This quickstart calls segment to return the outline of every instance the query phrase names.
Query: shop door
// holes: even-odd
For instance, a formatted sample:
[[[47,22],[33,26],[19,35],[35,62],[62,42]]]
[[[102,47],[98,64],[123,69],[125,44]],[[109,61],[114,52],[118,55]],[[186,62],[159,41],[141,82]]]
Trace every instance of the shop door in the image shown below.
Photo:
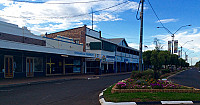
[[[4,74],[5,78],[13,78],[14,74],[13,73],[13,57],[11,56],[5,56],[4,61],[5,62],[4,65],[5,70]]]
[[[33,62],[33,58],[27,58],[26,61],[26,66],[27,64],[26,69],[26,76],[29,77],[33,77],[34,75],[34,69]]]

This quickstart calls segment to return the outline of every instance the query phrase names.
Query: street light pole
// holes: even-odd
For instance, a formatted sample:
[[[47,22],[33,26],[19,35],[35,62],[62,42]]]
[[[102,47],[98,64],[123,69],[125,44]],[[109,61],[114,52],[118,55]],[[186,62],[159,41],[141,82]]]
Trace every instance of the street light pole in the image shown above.
[[[187,56],[187,58],[188,58],[188,55],[189,55],[195,52],[191,52],[191,53],[189,53],[188,55],[186,55],[186,52],[185,52],[185,56]],[[188,59],[187,60],[188,60]]]
[[[144,4],[144,0],[141,0],[141,5],[142,3],[141,7],[140,18],[141,22],[140,31],[140,47],[139,50],[140,48],[139,55],[139,71],[142,71],[142,50],[143,36],[143,12]]]
[[[172,55],[173,53],[174,49],[173,51],[174,45],[173,46],[174,42],[174,39],[175,35],[180,29],[184,27],[190,26],[192,25],[184,25],[186,26],[182,26],[179,28],[173,33],[165,27],[156,27],[159,28],[164,28],[170,35],[171,33],[172,41]]]
[[[173,49],[174,45],[173,47],[174,43],[174,34],[172,34],[171,38],[172,36],[172,55],[174,51]]]
[[[187,41],[181,46],[180,44],[181,48],[181,57],[179,58],[182,58],[182,47],[188,42],[192,42],[193,40],[189,41]]]

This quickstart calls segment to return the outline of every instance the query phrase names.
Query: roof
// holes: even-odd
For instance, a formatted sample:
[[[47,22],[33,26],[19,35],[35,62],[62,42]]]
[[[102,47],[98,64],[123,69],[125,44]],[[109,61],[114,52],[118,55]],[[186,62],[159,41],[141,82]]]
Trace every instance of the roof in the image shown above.
[[[76,51],[61,49],[56,48],[52,48],[44,46],[41,46],[29,44],[16,42],[3,40],[0,40],[0,45],[4,45],[2,46],[0,46],[0,48],[9,49],[15,50],[28,51],[43,53],[48,53],[52,54],[65,55],[75,56],[86,57],[95,57],[95,54],[93,53],[84,52]]]
[[[118,44],[124,40],[126,39],[124,38],[114,38],[110,39],[106,39],[113,42],[116,44]]]
[[[116,45],[122,47],[129,49],[131,49],[135,51],[140,51],[136,49],[128,46],[124,46],[117,44],[112,41],[102,37],[100,38],[98,38],[88,35],[87,36],[97,39],[111,43]],[[126,38],[121,38],[124,39],[125,43],[126,42],[125,39]],[[115,39],[119,39],[117,38],[112,38]],[[122,40],[122,41],[123,41],[124,40]],[[127,44],[128,43],[126,43],[126,44]]]

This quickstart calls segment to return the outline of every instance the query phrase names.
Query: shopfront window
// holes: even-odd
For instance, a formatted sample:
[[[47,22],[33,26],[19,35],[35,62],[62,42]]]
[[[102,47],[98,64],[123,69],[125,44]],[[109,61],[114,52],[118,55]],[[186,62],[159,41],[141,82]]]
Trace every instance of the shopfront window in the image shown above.
[[[37,72],[42,72],[43,70],[43,58],[41,57],[38,57],[34,58],[34,71]]]
[[[14,58],[13,67],[15,72],[23,72],[22,67],[22,56],[18,55],[15,55]]]
[[[81,58],[75,57],[67,57],[69,58],[65,58],[65,72],[68,73],[81,73]]]

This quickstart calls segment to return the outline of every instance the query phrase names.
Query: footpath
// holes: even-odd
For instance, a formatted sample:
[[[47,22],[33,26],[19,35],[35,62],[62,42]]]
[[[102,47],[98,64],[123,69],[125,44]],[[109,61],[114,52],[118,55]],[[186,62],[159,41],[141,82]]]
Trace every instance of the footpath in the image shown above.
[[[4,79],[0,79],[0,88],[11,87],[20,86],[33,84],[48,83],[61,81],[72,80],[77,80],[92,79],[97,79],[101,77],[108,76],[116,75],[131,74],[131,72],[127,72],[125,73],[113,73],[98,75],[81,74],[65,75],[50,76],[40,77],[31,77],[21,78],[17,78],[7,79],[9,78]]]

